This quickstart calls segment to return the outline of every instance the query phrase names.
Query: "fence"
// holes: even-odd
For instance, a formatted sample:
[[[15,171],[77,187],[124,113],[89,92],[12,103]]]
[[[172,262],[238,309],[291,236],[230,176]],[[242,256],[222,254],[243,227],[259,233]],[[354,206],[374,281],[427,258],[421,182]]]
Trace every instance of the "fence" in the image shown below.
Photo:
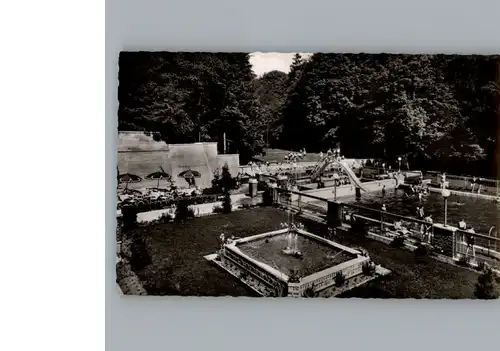
[[[277,195],[276,202],[277,204],[291,209],[295,211],[303,213],[305,212],[317,217],[322,218],[326,218],[328,205],[328,200],[323,198],[312,195],[304,194],[299,192],[291,191],[285,189],[277,188]]]
[[[434,226],[430,223],[425,221],[388,212],[351,204],[341,203],[343,220],[347,222],[360,221],[364,222],[366,229],[371,232],[391,239],[395,238],[400,234],[418,241],[425,241],[431,243],[434,237]],[[400,228],[396,227],[400,224]]]
[[[456,175],[446,174],[446,180],[448,183],[448,188],[452,190],[465,191],[472,191],[477,192],[478,190],[482,194],[494,196],[499,196],[498,190],[500,185],[500,181],[498,180],[486,178],[469,176],[460,176]],[[426,179],[431,179],[433,184],[441,185],[441,177],[442,173],[437,172],[433,171],[426,172]],[[475,178],[475,185],[473,188],[473,184]]]
[[[444,226],[440,224],[436,224],[414,218],[352,204],[340,203],[341,223],[356,224],[367,233],[378,235],[384,242],[389,243],[397,237],[403,237],[406,243],[415,246],[422,242],[430,244],[439,252],[453,259],[467,258],[467,260],[476,264],[486,263],[495,268],[500,269],[500,237],[497,236],[466,232],[451,226]],[[328,213],[328,200],[315,196],[278,188],[276,202],[280,205],[313,218],[324,220],[329,216],[336,215]]]

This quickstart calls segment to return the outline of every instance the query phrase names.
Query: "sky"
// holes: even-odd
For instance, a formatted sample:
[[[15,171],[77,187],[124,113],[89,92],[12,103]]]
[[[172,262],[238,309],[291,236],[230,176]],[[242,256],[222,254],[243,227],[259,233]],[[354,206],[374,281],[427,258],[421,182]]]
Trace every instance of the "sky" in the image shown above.
[[[288,73],[295,53],[278,53],[274,52],[270,53],[255,52],[250,54],[250,62],[252,65],[254,73],[258,76],[271,71],[276,70]],[[303,58],[308,58],[313,54],[307,53],[300,53]]]

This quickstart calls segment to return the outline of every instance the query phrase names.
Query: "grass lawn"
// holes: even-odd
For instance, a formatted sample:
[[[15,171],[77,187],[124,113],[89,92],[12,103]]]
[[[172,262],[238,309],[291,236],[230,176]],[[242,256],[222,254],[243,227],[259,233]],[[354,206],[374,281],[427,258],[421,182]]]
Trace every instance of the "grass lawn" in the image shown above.
[[[422,260],[416,259],[413,253],[402,249],[393,248],[380,242],[361,237],[344,234],[339,242],[347,246],[365,248],[374,262],[392,271],[389,275],[361,287],[356,288],[343,294],[338,297],[381,298],[450,298],[454,299],[467,298],[474,298],[474,289],[479,273],[466,269],[437,261],[428,257]],[[305,226],[311,230],[322,228],[320,224],[304,221]]]
[[[153,263],[136,273],[143,282],[149,295],[217,296],[255,296],[254,292],[247,288],[235,278],[205,260],[203,256],[217,251],[219,245],[218,238],[221,232],[238,237],[243,237],[279,229],[279,223],[286,221],[287,216],[286,212],[271,207],[243,210],[226,214],[197,218],[182,225],[174,224],[163,224],[136,229],[146,237]],[[345,236],[341,243],[349,246],[364,247],[376,263],[393,271],[389,276],[377,281],[343,294],[342,297],[418,298],[473,298],[473,292],[478,273],[429,259],[425,262],[418,262],[412,253],[402,249],[392,248],[384,244],[364,238]],[[307,220],[302,220],[308,230],[318,235],[324,235],[326,231],[323,225]]]
[[[231,275],[205,260],[203,256],[216,252],[219,247],[219,236],[223,232],[228,236],[243,237],[279,229],[279,223],[286,221],[287,214],[272,208],[256,208],[249,210],[243,210],[230,213],[197,218],[181,225],[172,223],[156,225],[138,229],[146,239],[153,263],[136,273],[143,282],[149,295],[215,296],[256,296],[255,292],[246,287]]]

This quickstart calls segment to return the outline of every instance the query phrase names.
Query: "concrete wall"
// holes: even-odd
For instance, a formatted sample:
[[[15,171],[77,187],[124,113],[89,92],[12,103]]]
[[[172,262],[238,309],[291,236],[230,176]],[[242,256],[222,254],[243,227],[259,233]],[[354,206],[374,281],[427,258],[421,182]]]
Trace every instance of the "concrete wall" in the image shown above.
[[[144,151],[136,152],[126,151],[124,152],[118,152],[117,156],[118,167],[120,174],[126,173],[130,173],[144,178],[148,175],[159,170],[159,167],[163,167],[167,171],[169,160],[168,151]]]
[[[188,144],[167,144],[163,142],[158,142],[143,132],[119,132],[117,141],[118,165],[119,173],[130,173],[142,177],[143,181],[130,186],[137,189],[156,186],[156,181],[152,182],[143,179],[148,175],[162,168],[171,175],[174,182],[180,188],[187,188],[188,184],[184,178],[177,176],[182,172],[189,169],[200,173],[201,177],[196,179],[196,185],[203,188],[210,187],[214,170],[221,167],[227,162],[231,175],[236,176],[239,172],[239,154],[218,155],[217,142],[207,142]]]

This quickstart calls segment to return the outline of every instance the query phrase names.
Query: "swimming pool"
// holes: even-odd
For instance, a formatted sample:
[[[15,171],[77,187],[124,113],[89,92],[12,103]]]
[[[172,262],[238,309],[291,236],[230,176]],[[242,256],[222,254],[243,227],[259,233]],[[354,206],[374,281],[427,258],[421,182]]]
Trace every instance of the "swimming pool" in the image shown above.
[[[351,198],[344,198],[342,202],[356,204],[376,209],[381,209],[382,204],[385,204],[388,212],[412,217],[416,217],[416,209],[418,205],[423,205],[425,214],[431,214],[435,223],[444,223],[444,200],[439,193],[431,193],[423,198],[421,202],[416,198],[410,198],[405,195],[403,190],[397,189],[387,190],[384,196],[381,191],[362,193],[361,199]],[[500,204],[495,202],[477,198],[465,197],[456,195],[452,195],[448,198],[447,221],[448,225],[457,226],[460,219],[464,219],[468,227],[473,226],[476,233],[488,234],[490,228],[493,226],[500,229]]]

